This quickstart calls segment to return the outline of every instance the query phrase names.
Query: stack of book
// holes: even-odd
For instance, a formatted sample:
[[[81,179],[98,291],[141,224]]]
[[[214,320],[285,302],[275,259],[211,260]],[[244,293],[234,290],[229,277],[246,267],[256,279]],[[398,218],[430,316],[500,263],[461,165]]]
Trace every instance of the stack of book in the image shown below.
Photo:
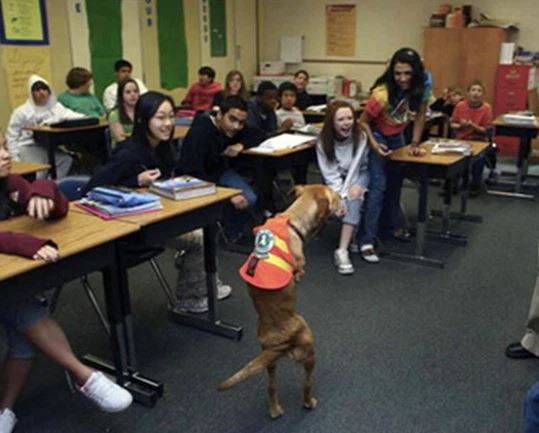
[[[193,198],[216,193],[216,187],[214,183],[195,178],[190,176],[185,175],[167,180],[153,182],[149,189],[150,191],[165,197],[177,200]]]
[[[126,188],[118,187],[98,187],[93,189],[75,205],[85,210],[104,219],[110,219],[155,211],[162,209],[161,199],[153,194],[133,191]]]
[[[526,126],[537,126],[536,119],[533,113],[529,111],[521,111],[519,112],[508,113],[503,115],[503,119],[505,123],[510,124]]]
[[[455,140],[444,140],[430,141],[430,140],[426,142],[433,144],[432,148],[431,153],[435,155],[438,154],[459,154],[467,156],[471,155],[471,147],[469,143],[461,141]]]

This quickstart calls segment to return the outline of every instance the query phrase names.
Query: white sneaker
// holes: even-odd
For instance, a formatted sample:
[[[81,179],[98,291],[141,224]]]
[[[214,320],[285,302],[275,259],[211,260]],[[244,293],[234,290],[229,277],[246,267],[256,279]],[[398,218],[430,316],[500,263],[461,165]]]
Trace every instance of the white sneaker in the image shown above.
[[[361,257],[367,262],[372,264],[379,263],[380,260],[378,255],[376,253],[372,244],[366,244],[361,246]]]
[[[232,289],[231,286],[223,283],[220,278],[217,278],[217,298],[218,300],[222,300],[228,298],[231,294]]]
[[[176,312],[184,313],[201,314],[207,312],[209,309],[207,296],[202,298],[189,298],[178,302],[175,308]]]
[[[80,392],[95,403],[102,410],[106,412],[117,412],[125,410],[131,405],[133,398],[129,392],[109,379],[102,373],[96,371],[91,375],[83,386],[79,388]]]
[[[354,273],[354,269],[352,264],[350,260],[348,251],[346,250],[336,249],[334,255],[334,262],[337,269],[340,274],[344,275],[348,275]]]
[[[13,411],[7,408],[0,412],[0,433],[11,433],[13,430],[17,422],[17,419]]]

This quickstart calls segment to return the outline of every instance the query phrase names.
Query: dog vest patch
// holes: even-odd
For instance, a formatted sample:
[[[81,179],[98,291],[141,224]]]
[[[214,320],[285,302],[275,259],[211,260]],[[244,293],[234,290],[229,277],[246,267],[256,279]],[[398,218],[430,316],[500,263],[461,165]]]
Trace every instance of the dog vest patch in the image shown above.
[[[289,217],[282,215],[278,215],[273,218],[267,220],[265,224],[254,229],[255,235],[254,249],[246,261],[241,267],[239,271],[241,277],[248,283],[258,288],[268,290],[279,290],[287,286],[293,277],[294,265],[294,260],[291,252],[288,225]]]

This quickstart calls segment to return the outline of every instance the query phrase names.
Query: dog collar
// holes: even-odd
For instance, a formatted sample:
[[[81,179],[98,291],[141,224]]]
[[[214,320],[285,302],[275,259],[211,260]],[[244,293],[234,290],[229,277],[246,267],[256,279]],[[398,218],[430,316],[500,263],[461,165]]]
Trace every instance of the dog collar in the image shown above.
[[[305,238],[304,236],[296,226],[289,220],[288,219],[287,223],[290,228],[296,233],[303,243],[305,243]]]

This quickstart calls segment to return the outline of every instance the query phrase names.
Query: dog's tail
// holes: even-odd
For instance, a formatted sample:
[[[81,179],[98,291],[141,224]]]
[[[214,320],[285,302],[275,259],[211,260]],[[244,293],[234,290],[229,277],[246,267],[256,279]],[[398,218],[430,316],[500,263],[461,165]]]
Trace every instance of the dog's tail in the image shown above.
[[[217,386],[217,390],[222,391],[227,390],[257,373],[258,373],[282,356],[281,352],[270,351],[264,350],[254,359],[247,364],[240,370]]]

